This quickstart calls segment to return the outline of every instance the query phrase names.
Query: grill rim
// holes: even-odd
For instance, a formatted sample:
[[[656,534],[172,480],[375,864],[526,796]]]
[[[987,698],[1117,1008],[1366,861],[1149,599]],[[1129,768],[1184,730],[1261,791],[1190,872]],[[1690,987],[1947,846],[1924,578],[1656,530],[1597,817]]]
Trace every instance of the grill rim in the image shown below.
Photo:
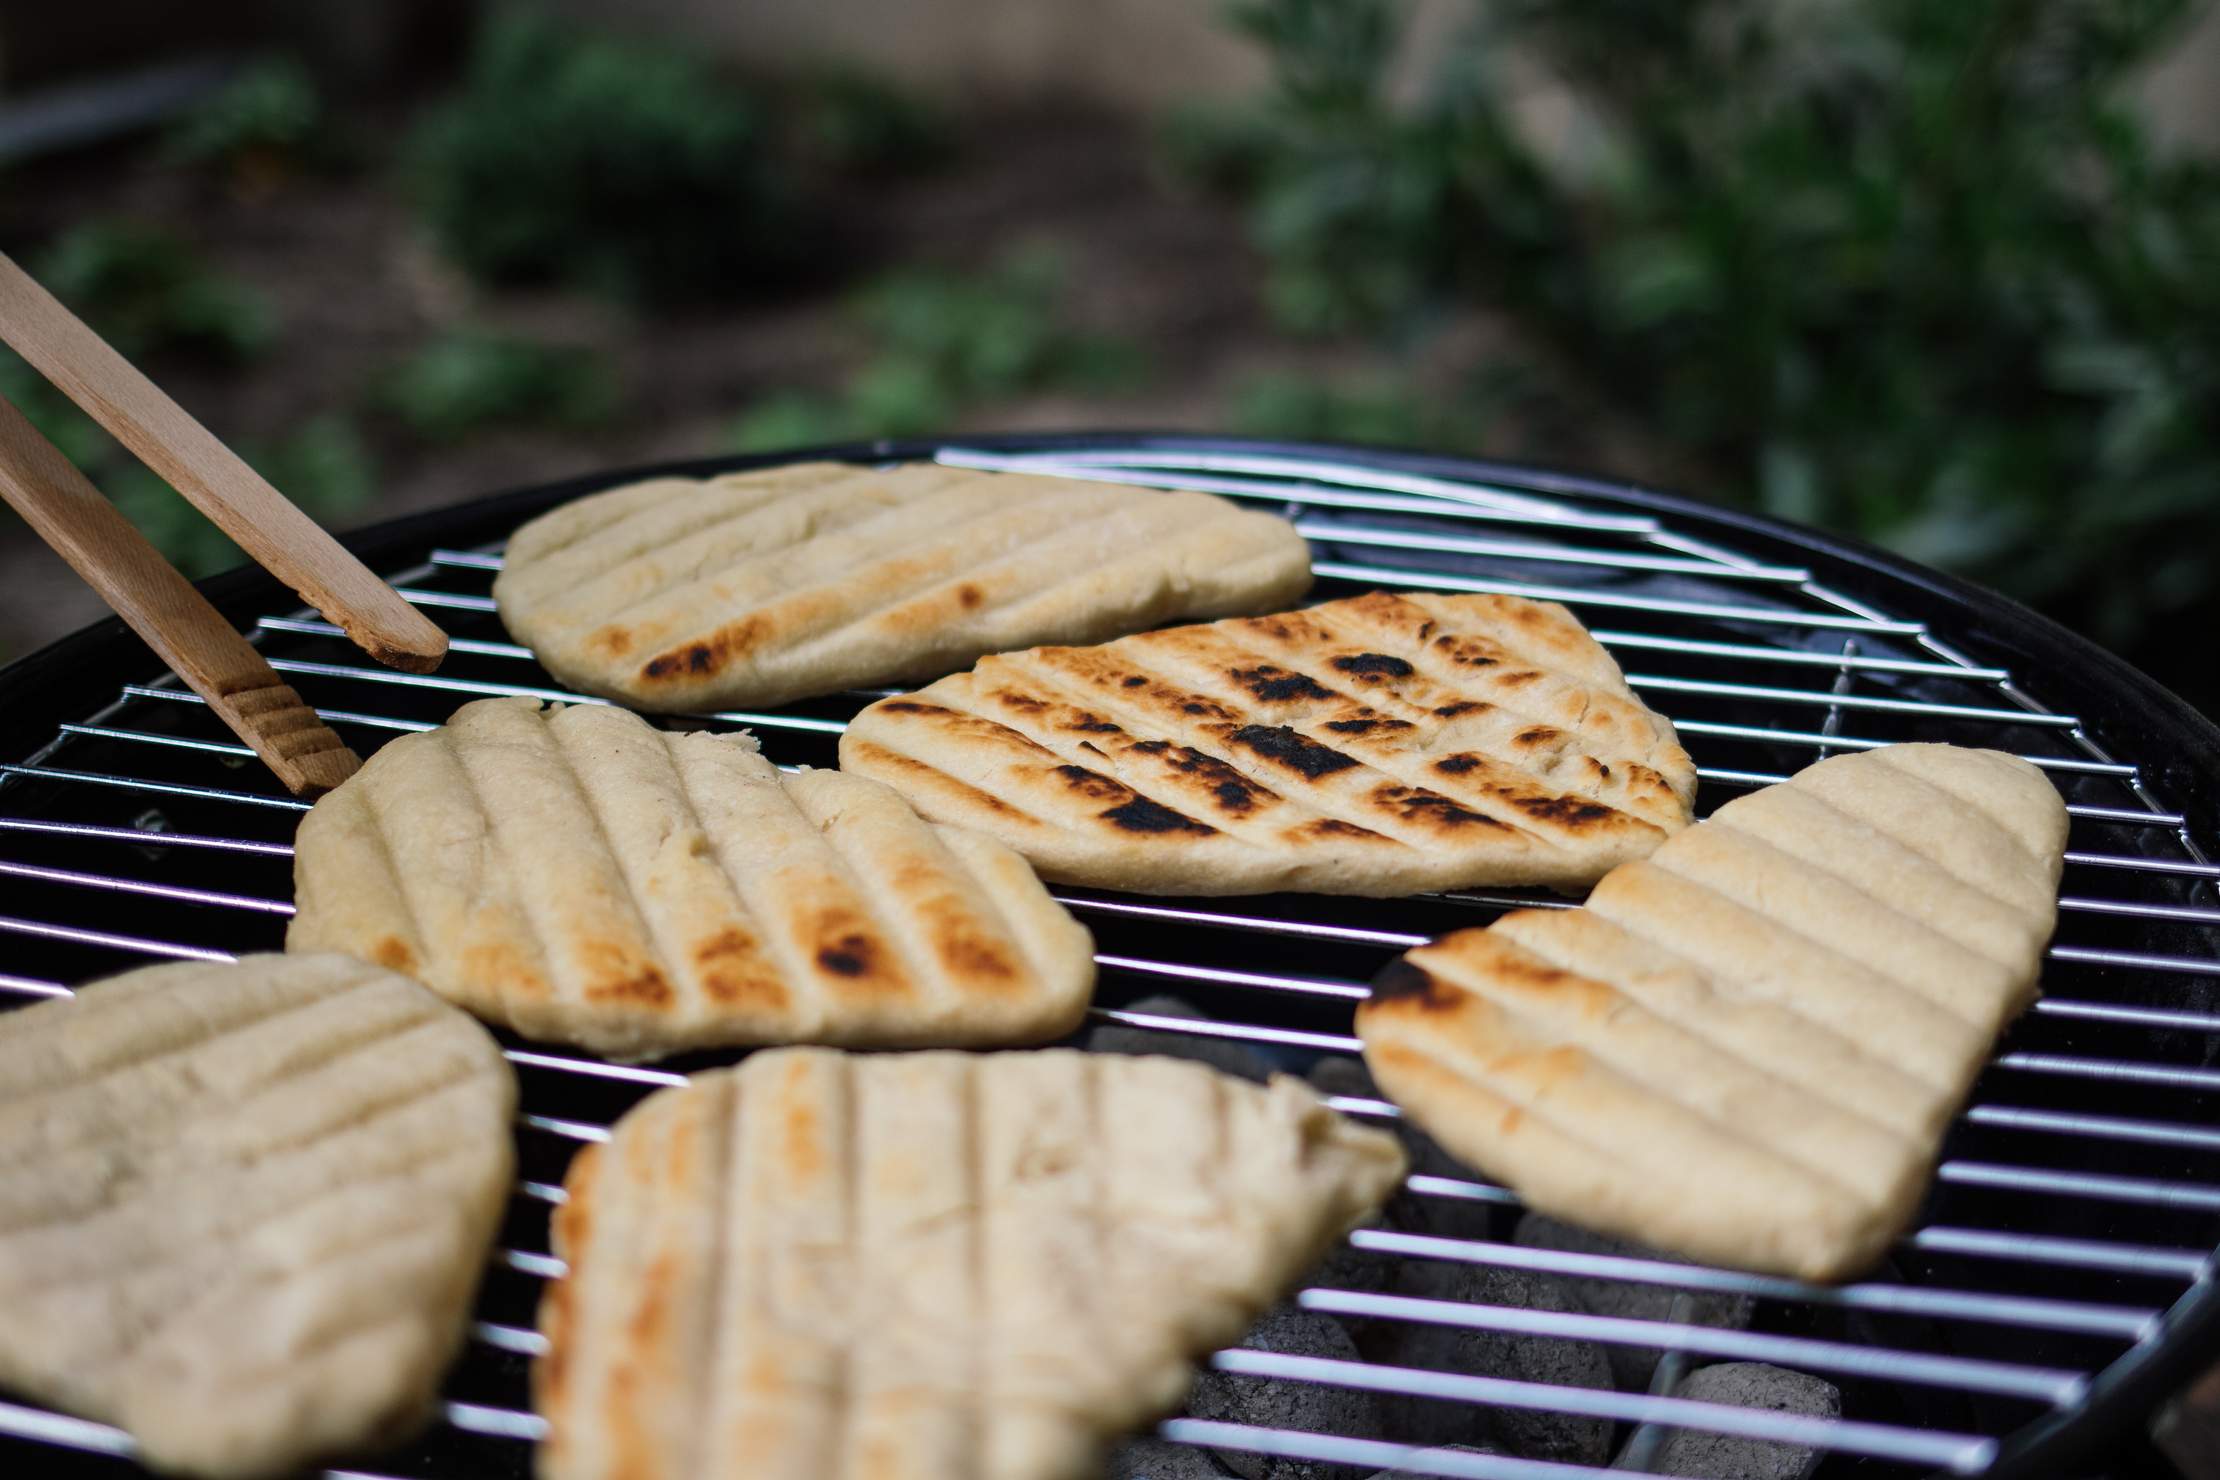
[[[1656,488],[1580,472],[1415,450],[1169,432],[1079,431],[843,442],[773,452],[684,459],[596,471],[381,522],[339,537],[345,547],[372,565],[427,547],[501,537],[538,512],[621,482],[660,476],[697,477],[811,460],[850,462],[926,460],[949,448],[1013,454],[1114,450],[1294,459],[1501,487],[1510,492],[1597,500],[1725,536],[1736,553],[1808,568],[1812,579],[1859,599],[1877,584],[1888,587],[1892,612],[1962,639],[2013,672],[2015,682],[2039,684],[2044,702],[2081,718],[2097,737],[2132,750],[2147,784],[2183,815],[2182,831],[2220,838],[2220,766],[2199,767],[2196,756],[2220,756],[2220,728],[2150,676],[2071,630],[1986,587],[1918,565],[1872,545]],[[2158,1332],[2091,1376],[2082,1403],[2040,1417],[2003,1436],[1985,1475],[2049,1477],[2147,1418],[2220,1348],[2220,1289],[2209,1271],[2155,1319]],[[151,657],[120,620],[111,616],[0,668],[0,759],[25,761],[55,738],[55,714],[82,714],[112,698],[120,673],[141,669]],[[290,595],[277,580],[251,563],[195,584],[236,625]]]

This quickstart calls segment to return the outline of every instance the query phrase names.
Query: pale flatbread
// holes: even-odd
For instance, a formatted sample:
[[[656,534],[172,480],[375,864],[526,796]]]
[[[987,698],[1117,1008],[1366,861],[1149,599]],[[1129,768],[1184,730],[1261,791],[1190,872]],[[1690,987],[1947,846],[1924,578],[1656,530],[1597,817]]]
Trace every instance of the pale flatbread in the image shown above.
[[[1943,1132],[2004,1026],[2031,1001],[2054,916],[2068,818],[2058,793],[2037,768],[2001,752],[1907,744],[1820,762],[1783,783],[1734,800],[1642,861],[1614,870],[1579,910],[1522,911],[1414,950],[1382,974],[1356,1020],[1377,1083],[1447,1148],[1553,1215],[1699,1259],[1820,1280],[1852,1276],[1876,1259],[1914,1214]]]
[[[228,964],[163,964],[92,984],[73,997],[0,1015],[0,1385],[131,1432],[149,1465],[206,1476],[273,1476],[334,1452],[398,1440],[427,1415],[440,1377],[462,1341],[472,1295],[513,1180],[514,1079],[486,1030],[410,980],[341,956],[263,956]]]
[[[644,1058],[709,1045],[810,1042],[876,1046],[981,1046],[1050,1040],[1076,1028],[1093,986],[1092,941],[1007,848],[964,830],[926,825],[887,787],[827,770],[782,776],[745,735],[669,734],[622,710],[592,704],[545,710],[527,698],[466,704],[443,728],[393,740],[303,819],[296,841],[296,906],[287,948],[342,951],[409,973],[478,1015],[534,1038],[578,1044],[616,1058]]]
[[[807,1049],[766,1052],[647,1099],[572,1165],[553,1240],[570,1273],[547,1289],[540,1316],[551,1349],[534,1368],[535,1405],[551,1426],[537,1459],[542,1480],[1093,1480],[1108,1439],[1181,1403],[1198,1356],[1231,1340],[1400,1182],[1405,1159],[1392,1137],[1348,1123],[1292,1078],[1257,1087],[1188,1061],[1068,1052],[859,1056]]]
[[[863,710],[842,737],[842,769],[893,784],[928,818],[977,827],[1020,851],[1050,880],[1159,893],[1228,894],[1289,889],[1382,896],[1460,886],[1530,884],[1582,888],[1616,864],[1648,853],[1688,822],[1696,775],[1668,722],[1633,697],[1614,662],[1562,607],[1499,595],[1371,594],[1282,614],[1149,632],[1091,648],[1042,648],[985,658],[974,669]]]
[[[1270,609],[1299,598],[1311,582],[1307,544],[1287,521],[1204,494],[916,464],[885,470],[819,462],[698,480],[668,478],[615,489],[557,508],[515,532],[493,592],[505,625],[563,683],[646,709],[674,711],[771,704],[849,687],[932,677],[988,652],[1048,641],[1086,642],[1166,621]]]

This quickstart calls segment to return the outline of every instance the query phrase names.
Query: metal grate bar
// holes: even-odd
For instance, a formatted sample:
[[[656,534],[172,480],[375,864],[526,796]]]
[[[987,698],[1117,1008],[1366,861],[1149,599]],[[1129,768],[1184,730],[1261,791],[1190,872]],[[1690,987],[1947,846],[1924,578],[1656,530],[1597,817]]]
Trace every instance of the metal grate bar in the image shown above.
[[[0,778],[18,776],[120,787],[131,790],[225,801],[297,811],[308,811],[309,804],[288,798],[267,796],[227,789],[158,782],[137,778],[37,766],[0,764]]]
[[[2109,1116],[2057,1112],[2007,1106],[1975,1105],[1965,1113],[1969,1122],[2013,1129],[2181,1146],[2203,1150],[2220,1150],[2220,1129]]]
[[[2074,728],[2080,721],[2070,716],[2026,713],[2020,710],[1978,706],[1957,705],[1839,693],[1828,690],[1806,690],[1627,673],[1626,680],[1633,687],[1727,697],[1752,698],[1766,701],[1916,715],[1939,718],[1960,718],[1998,723],[2035,725],[2057,728]],[[2124,766],[2102,772],[2106,774],[2134,774],[2134,767]]]
[[[2220,924],[2220,910],[2147,904],[2134,901],[2119,901],[2067,896],[2059,899],[2058,906],[2061,911],[2127,916],[2189,923]]]
[[[609,705],[613,701],[562,689],[464,680],[433,674],[414,674],[392,670],[285,659],[271,659],[271,667],[280,671],[497,697],[524,696],[566,703]],[[691,717],[722,720],[737,724],[837,734],[846,729],[844,722],[750,711],[723,711]]]
[[[256,619],[257,629],[304,635],[346,637],[344,630],[328,622],[286,617],[264,616]],[[514,643],[464,639],[450,636],[448,642],[449,651],[482,656],[531,659],[530,649]]]
[[[1674,728],[1683,734],[1700,734],[1792,745],[1828,750],[1839,748],[1861,750],[1880,749],[1899,743],[1895,741],[1719,722],[1688,720],[1673,720]],[[2135,768],[2115,764],[2037,755],[2020,755],[2021,759],[2046,770],[2132,777]]]
[[[437,728],[434,722],[408,720],[382,715],[339,709],[317,708],[313,711],[325,721],[356,724],[402,732],[422,732]],[[205,701],[188,690],[132,685],[125,685],[122,690],[127,696],[205,705]]]
[[[1580,1465],[1519,1459],[1292,1430],[1278,1430],[1226,1422],[1182,1418],[1165,1422],[1157,1435],[1170,1443],[1312,1461],[1342,1467],[1336,1473],[1357,1474],[1383,1467],[1382,1473],[1419,1475],[1457,1480],[1623,1480],[1623,1472]]]
[[[1052,890],[1052,896],[1074,911],[1153,920],[1171,924],[1190,924],[1307,939],[1386,947],[1401,950],[1425,943],[1429,937],[1415,934],[1229,914],[1221,912],[1070,895]]]
[[[1716,579],[1795,584],[1809,580],[1808,570],[1777,566],[1722,567],[1718,562],[1699,558],[1651,555],[1623,549],[1604,549],[1432,534],[1300,518],[1293,527],[1308,540],[1368,547],[1606,567],[1611,569],[1701,575]]]
[[[221,891],[214,891],[162,884],[0,861],[0,876],[13,876],[42,882],[159,897],[189,903],[270,913],[289,916],[295,911],[291,903]]]
[[[168,958],[226,962],[237,959],[234,953],[214,949],[153,940],[140,937],[8,917],[0,917],[0,932],[125,950]]]
[[[2101,1269],[2191,1282],[2207,1277],[2211,1257],[2194,1251],[1951,1226],[1932,1226],[1920,1229],[1906,1241],[1914,1248],[2018,1262]]]
[[[1994,1442],[1972,1436],[1845,1420],[1828,1420],[1680,1398],[1660,1397],[1313,1357],[1236,1349],[1215,1354],[1212,1366],[1230,1374],[1289,1379],[1407,1396],[1432,1397],[1499,1407],[1552,1411],[1627,1422],[1649,1423],[1923,1463],[1957,1465],[1968,1452],[1992,1452]]]
[[[396,585],[396,593],[414,605],[491,613],[498,609],[491,597],[479,597]]]
[[[426,557],[431,565],[498,571],[503,568],[503,556],[491,549],[467,551],[436,547]]]
[[[2220,1070],[2178,1068],[2121,1061],[2081,1058],[2061,1055],[2014,1052],[2001,1055],[1994,1060],[1994,1066],[2000,1068],[2202,1091],[2220,1090]]]
[[[2220,1187],[2096,1174],[2072,1173],[1980,1162],[1946,1161],[1936,1170],[1939,1181],[2050,1195],[2059,1195],[2199,1211],[2220,1211]]]
[[[2194,860],[2172,860],[2068,850],[2064,861],[2070,865],[2116,869],[2162,872],[2209,878],[2220,878],[2220,865]]]
[[[1098,966],[1113,970],[1206,983],[1350,1000],[1361,1000],[1369,995],[1369,988],[1350,983],[1195,966],[1184,963],[1102,954],[1093,957]]]
[[[1597,1316],[1576,1312],[1506,1307],[1316,1288],[1299,1293],[1301,1307],[1330,1314],[1696,1353],[1720,1358],[1768,1362],[1870,1377],[1884,1377],[1953,1389],[2016,1396],[2058,1406],[2079,1400],[2086,1387],[2084,1374],[2065,1370],[1799,1337],[1781,1336],[1674,1322]]]
[[[1996,668],[1961,667],[1947,663],[1870,656],[1814,652],[1808,650],[1690,639],[1591,627],[1590,635],[1605,647],[1663,651],[1687,655],[1725,658],[1740,662],[1767,663],[1911,675],[1947,677],[1969,681],[1997,682],[2008,678],[2007,670]]]
[[[2205,1013],[2045,997],[2037,1000],[2032,1009],[2037,1014],[2085,1018],[2131,1024],[2157,1029],[2177,1029],[2196,1032],[2220,1033],[2220,1015]]]
[[[1659,526],[1648,516],[1592,515],[1553,501],[1484,486],[1409,475],[1385,474],[1359,482],[1337,474],[1330,464],[1284,459],[1220,458],[1205,454],[1190,458],[1166,458],[1148,454],[1100,458],[1059,454],[1011,455],[943,448],[934,459],[942,464],[992,471],[1035,472],[1053,476],[1232,494],[1289,504],[1424,513],[1456,519],[1506,522],[1647,535]],[[1223,477],[1229,473],[1307,480],[1310,485],[1261,481],[1258,477]]]
[[[1519,596],[1569,605],[1649,612],[1731,622],[1915,636],[1925,630],[1917,623],[1794,611],[1644,597],[1580,588],[1505,581],[1432,572],[1416,572],[1349,563],[1313,561],[1313,572],[1319,576],[1367,584]]]
[[[135,731],[122,730],[105,726],[64,724],[57,727],[60,734],[97,739],[111,739],[151,744],[235,757],[252,757],[255,753],[247,746]]]
[[[57,983],[0,972],[0,990],[26,995],[46,997],[64,997],[73,995],[71,990]]]
[[[2070,946],[2054,946],[2049,953],[2052,959],[2082,963],[2130,967],[2138,969],[2204,975],[2220,975],[2220,959],[2181,957],[2148,953]]]
[[[0,830],[122,842],[142,847],[161,848],[180,846],[288,857],[294,852],[291,845],[204,835],[172,833],[153,829],[123,828],[0,815]]]
[[[2160,1313],[2149,1308],[1873,1282],[1826,1286],[1773,1276],[1627,1256],[1572,1253],[1495,1242],[1462,1240],[1376,1229],[1359,1229],[1348,1236],[1352,1247],[1386,1253],[1574,1276],[1728,1293],[1853,1310],[1954,1319],[2136,1340],[2147,1335]]]

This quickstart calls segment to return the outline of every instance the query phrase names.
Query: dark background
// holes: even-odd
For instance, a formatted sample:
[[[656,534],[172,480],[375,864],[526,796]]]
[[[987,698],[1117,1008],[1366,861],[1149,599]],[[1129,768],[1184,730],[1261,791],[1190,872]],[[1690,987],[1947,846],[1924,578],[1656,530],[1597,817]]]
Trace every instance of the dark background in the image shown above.
[[[132,4],[0,6],[0,248],[14,254],[315,515],[338,528],[602,466],[866,435],[1121,426],[1327,437],[1548,461],[1751,507],[1869,539],[2015,594],[2220,710],[2220,169],[2220,23],[2187,0],[1410,0],[1133,0],[1078,8],[983,0],[467,4]],[[0,392],[17,401],[177,560],[198,574],[236,563],[237,551],[17,363],[0,358]],[[70,573],[8,516],[0,524],[0,658],[21,656],[98,614]]]

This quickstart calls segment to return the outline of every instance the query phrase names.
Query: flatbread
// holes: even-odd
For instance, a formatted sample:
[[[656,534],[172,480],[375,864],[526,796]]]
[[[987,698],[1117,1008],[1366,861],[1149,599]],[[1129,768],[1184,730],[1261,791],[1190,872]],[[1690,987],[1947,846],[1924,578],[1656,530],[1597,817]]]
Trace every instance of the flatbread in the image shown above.
[[[1198,1356],[1230,1341],[1400,1182],[1405,1160],[1393,1138],[1342,1119],[1295,1079],[1255,1086],[1189,1061],[1069,1052],[865,1056],[804,1049],[767,1052],[650,1097],[573,1162],[553,1241],[570,1274],[548,1287],[539,1319],[550,1350],[534,1367],[534,1404],[551,1426],[537,1458],[542,1480],[830,1480],[1094,1480],[1108,1439],[1181,1403]]]
[[[496,1045],[479,1025],[406,978],[340,956],[258,956],[232,964],[172,963],[85,986],[75,996],[0,1015],[0,1386],[130,1431],[151,1466],[219,1478],[279,1475],[333,1452],[400,1439],[427,1415],[440,1377],[463,1339],[471,1298],[512,1183],[515,1082]]]
[[[288,950],[339,950],[410,974],[481,1017],[529,1036],[635,1060],[702,1046],[794,1042],[882,1046],[993,1045],[1051,1040],[1076,1028],[1093,986],[1092,941],[1007,848],[961,829],[927,826],[887,787],[827,770],[782,776],[747,736],[660,732],[630,713],[597,704],[544,709],[528,698],[466,704],[443,728],[393,740],[304,817],[296,841],[296,906]]]
[[[1379,1086],[1454,1154],[1518,1190],[1532,1207],[1701,1260],[1816,1279],[1843,1279],[1875,1261],[1915,1213],[1945,1129],[2004,1027],[2031,1002],[2054,917],[2068,818],[2057,792],[2037,768],[2002,753],[1919,743],[1824,760],[1779,785],[1734,800],[1642,861],[1615,869],[1579,910],[1523,910],[1412,951],[1382,974],[1356,1019]]]
[[[1166,621],[1271,609],[1299,598],[1311,582],[1307,544],[1287,521],[1204,494],[915,464],[889,470],[817,462],[700,480],[663,478],[604,492],[560,507],[517,530],[493,590],[504,624],[563,683],[644,709],[678,711],[773,704],[850,687],[933,677],[987,652],[1049,641],[1086,642]]]
[[[1090,648],[1047,647],[985,658],[972,670],[864,709],[842,737],[842,769],[893,784],[928,818],[977,827],[1020,851],[1050,880],[1159,893],[1218,894],[1297,890],[1381,896],[1461,886],[1528,884],[1583,888],[1616,864],[1648,853],[1688,822],[1696,776],[1669,723],[1633,697],[1614,662],[1561,606],[1499,595],[1371,594],[1282,614],[1149,632]]]

